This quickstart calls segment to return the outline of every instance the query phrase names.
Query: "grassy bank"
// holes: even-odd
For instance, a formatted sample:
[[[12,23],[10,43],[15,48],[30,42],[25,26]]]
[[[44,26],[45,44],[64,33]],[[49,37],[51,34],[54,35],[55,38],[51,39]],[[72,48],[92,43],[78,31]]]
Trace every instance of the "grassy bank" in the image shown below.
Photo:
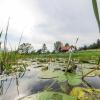
[[[37,58],[40,62],[44,62],[48,61],[46,62],[50,61],[51,58],[53,60],[51,61],[59,60],[60,62],[59,58],[62,58],[63,61],[68,61],[69,53],[70,52],[64,53],[54,53],[40,54],[36,53],[28,54],[19,54],[15,52],[9,52],[5,54],[2,52],[0,54],[1,58],[0,56],[2,64],[3,65],[1,65],[4,71],[5,69],[7,73],[8,72],[12,72],[13,70],[12,71],[12,66],[17,64],[18,59],[24,59],[24,60],[28,58],[31,59],[35,59]],[[100,63],[100,50],[88,50],[84,51],[80,51],[74,52],[72,54],[72,58],[70,59],[75,60],[83,63],[87,63],[91,60],[95,60],[94,61],[97,65],[99,61]]]
[[[81,51],[73,52],[72,57],[74,59],[78,59],[91,60],[98,60],[100,56],[100,50],[88,50],[84,51]],[[28,54],[18,54],[17,57],[20,58],[66,58],[66,60],[69,56],[69,53],[68,52],[66,53],[54,53],[40,54],[36,53]]]

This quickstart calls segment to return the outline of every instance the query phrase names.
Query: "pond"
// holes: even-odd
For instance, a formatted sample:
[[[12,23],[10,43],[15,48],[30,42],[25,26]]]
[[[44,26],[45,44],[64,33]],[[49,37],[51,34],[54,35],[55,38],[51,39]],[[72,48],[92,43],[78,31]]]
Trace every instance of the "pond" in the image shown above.
[[[38,91],[42,91],[45,87],[50,85],[52,82],[52,80],[46,79],[47,80],[40,79],[38,75],[39,75],[40,71],[41,70],[37,67],[41,66],[36,62],[31,63],[27,68],[26,71],[22,77],[18,77],[16,82],[16,77],[15,75],[9,76],[5,77],[7,76],[1,78],[0,83],[0,91],[1,97],[0,95],[0,100],[16,100],[20,97],[26,96],[31,94],[33,93],[37,93]],[[55,90],[60,87],[56,84],[55,87],[54,85]],[[18,87],[16,84],[18,80]],[[28,63],[30,63],[29,61]]]
[[[18,74],[16,78],[16,75],[4,76],[3,75],[1,79],[0,77],[0,100],[18,100],[18,98],[19,98],[30,95],[34,93],[36,93],[40,91],[42,91],[51,84],[53,80],[51,79],[43,79],[39,78],[39,76],[41,72],[41,68],[43,68],[40,66],[47,66],[47,65],[49,66],[49,70],[53,70],[54,69],[59,70],[61,67],[63,63],[62,64],[60,63],[51,62],[51,65],[50,63],[46,63],[42,64],[44,63],[35,62],[27,61],[28,65],[27,69],[26,67],[26,72],[21,74],[19,77]],[[89,83],[92,87],[96,88],[99,88],[100,90],[100,78],[97,76],[93,77],[86,77],[85,79],[87,83],[88,81],[88,85]],[[59,91],[60,88],[58,84],[55,83],[53,86],[54,91]],[[84,87],[86,86],[84,85],[83,85]]]

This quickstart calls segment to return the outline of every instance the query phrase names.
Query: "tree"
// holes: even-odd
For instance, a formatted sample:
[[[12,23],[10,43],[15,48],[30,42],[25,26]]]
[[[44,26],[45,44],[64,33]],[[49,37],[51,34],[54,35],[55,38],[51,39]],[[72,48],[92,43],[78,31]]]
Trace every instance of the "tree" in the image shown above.
[[[69,46],[68,42],[67,44],[66,42],[65,46]]]
[[[46,44],[44,43],[41,50],[42,53],[46,53],[48,51],[47,48]]]
[[[79,50],[83,50],[90,49],[100,49],[100,39],[96,39],[98,40],[96,42],[91,44],[88,46],[85,45],[85,46],[79,48]]]
[[[54,44],[54,50],[55,52],[59,52],[60,48],[61,48],[62,44],[60,41],[56,41]]]
[[[36,53],[41,54],[42,52],[42,50],[40,49],[36,51],[38,52]]]
[[[98,38],[97,43],[97,47],[100,48],[100,40]]]
[[[32,53],[34,50],[31,44],[27,43],[24,43],[19,46],[17,51],[22,54],[22,53],[29,54],[27,53]]]
[[[49,49],[48,51],[46,44],[44,43],[41,49],[37,50],[37,53],[41,54],[42,53],[49,53]]]

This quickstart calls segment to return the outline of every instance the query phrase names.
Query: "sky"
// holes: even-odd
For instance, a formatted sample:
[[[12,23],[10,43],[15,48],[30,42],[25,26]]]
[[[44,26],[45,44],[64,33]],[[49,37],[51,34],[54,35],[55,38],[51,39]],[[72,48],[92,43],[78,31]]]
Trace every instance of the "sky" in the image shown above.
[[[36,50],[40,48],[41,48],[43,43],[46,43],[49,50],[53,50],[53,46],[54,42],[58,41],[62,41],[64,43],[75,44],[75,41],[78,36],[79,38],[79,40],[77,44],[78,47],[86,44],[88,45],[94,42],[99,38],[100,38],[98,28],[94,14],[92,6],[92,0],[0,0],[0,32],[3,28],[3,34],[5,33],[8,20],[8,18],[10,18],[9,22],[8,37],[8,48],[10,48],[12,47],[13,49],[17,48],[21,35],[23,32],[21,44],[22,43],[25,42],[31,43]],[[99,9],[100,8],[100,0],[97,0]],[[1,40],[3,43],[3,36]],[[100,10],[99,10],[99,14],[100,12]]]

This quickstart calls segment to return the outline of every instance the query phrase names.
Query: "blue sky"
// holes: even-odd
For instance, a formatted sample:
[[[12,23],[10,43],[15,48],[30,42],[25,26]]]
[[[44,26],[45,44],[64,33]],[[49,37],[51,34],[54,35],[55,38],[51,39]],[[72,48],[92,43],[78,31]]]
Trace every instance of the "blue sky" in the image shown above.
[[[22,31],[23,33],[22,43],[24,42],[28,42],[32,44],[33,45],[35,49],[41,48],[42,44],[45,43],[46,43],[48,48],[52,50],[53,48],[53,43],[58,40],[63,42],[65,43],[67,42],[73,45],[77,37],[79,37],[79,40],[77,46],[82,46],[86,44],[90,44],[94,42],[98,38],[99,38],[98,28],[94,14],[92,6],[92,0],[0,0],[0,30],[3,28],[5,34],[5,31],[7,23],[8,18],[10,17],[10,24],[8,32],[8,40],[13,48],[15,48],[18,44]],[[96,0],[98,1],[99,10],[100,8],[100,0]],[[100,9],[99,12],[100,14]],[[9,49],[9,44],[8,47]]]

